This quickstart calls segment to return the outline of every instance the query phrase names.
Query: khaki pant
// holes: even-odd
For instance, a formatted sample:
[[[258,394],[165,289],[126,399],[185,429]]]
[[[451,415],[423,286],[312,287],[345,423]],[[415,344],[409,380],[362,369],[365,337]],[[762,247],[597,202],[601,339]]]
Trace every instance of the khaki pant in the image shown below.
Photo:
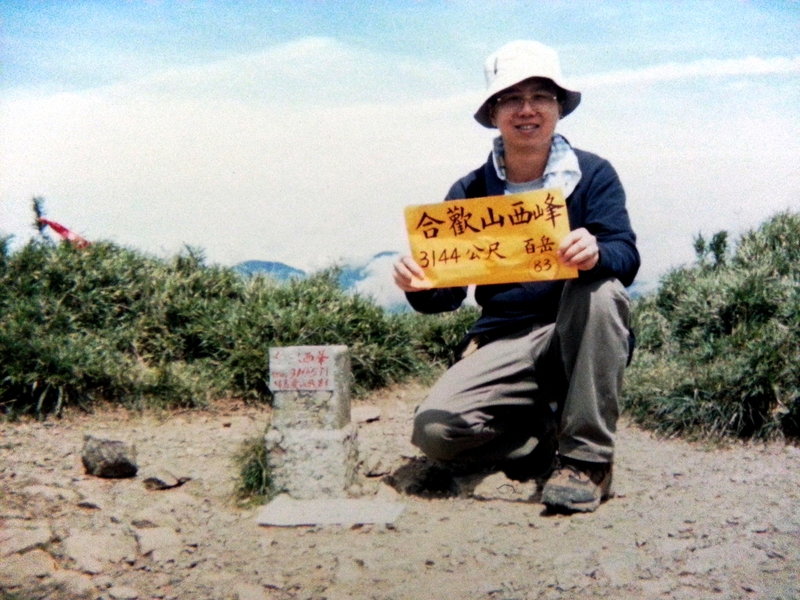
[[[630,301],[624,287],[614,278],[587,283],[572,279],[565,284],[555,324],[535,325],[487,344],[453,365],[434,386],[426,400],[417,408],[411,441],[432,459],[470,463],[494,463],[524,457],[536,447],[539,441],[556,434],[561,455],[572,459],[596,462],[611,462],[623,374],[627,362],[630,313]]]

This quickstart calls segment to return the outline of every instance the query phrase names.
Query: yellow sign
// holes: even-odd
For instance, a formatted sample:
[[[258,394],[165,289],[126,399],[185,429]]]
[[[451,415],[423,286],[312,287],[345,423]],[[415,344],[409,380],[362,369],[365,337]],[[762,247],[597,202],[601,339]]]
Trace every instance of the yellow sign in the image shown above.
[[[578,276],[577,268],[562,266],[557,257],[558,246],[570,230],[566,205],[561,190],[547,189],[518,194],[449,201],[436,204],[409,206],[404,210],[413,259],[425,270],[427,281],[434,287],[459,286],[473,284],[493,284],[574,278]]]

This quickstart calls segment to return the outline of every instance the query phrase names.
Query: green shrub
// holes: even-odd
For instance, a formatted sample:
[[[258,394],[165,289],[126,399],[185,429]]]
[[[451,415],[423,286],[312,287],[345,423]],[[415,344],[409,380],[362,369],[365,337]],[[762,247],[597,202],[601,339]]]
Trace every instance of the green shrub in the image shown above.
[[[430,315],[415,313],[404,313],[403,318],[407,320],[408,325],[415,333],[415,340],[418,350],[426,357],[429,364],[438,367],[447,367],[453,360],[452,351],[475,322],[480,314],[478,308],[471,306],[465,306],[455,311],[442,314]]]
[[[159,260],[107,243],[96,243],[82,249],[35,239],[13,254],[5,238],[0,241],[0,411],[8,415],[58,413],[65,405],[90,405],[103,399],[131,406],[197,406],[228,394],[256,401],[270,401],[268,351],[273,346],[342,344],[349,346],[356,394],[426,373],[446,361],[448,345],[459,339],[474,318],[474,311],[465,310],[440,317],[418,317],[387,313],[369,299],[345,293],[338,284],[338,271],[330,270],[282,285],[262,275],[245,279],[231,269],[205,265],[202,253],[193,248],[169,260]]]
[[[636,421],[668,434],[686,434],[692,436],[732,436],[766,438],[782,435],[798,436],[800,425],[800,214],[782,213],[741,237],[730,260],[725,259],[726,237],[715,235],[714,264],[707,262],[705,244],[694,241],[699,260],[695,266],[675,269],[664,277],[656,294],[635,301],[633,323],[640,344],[626,378],[624,407]]]

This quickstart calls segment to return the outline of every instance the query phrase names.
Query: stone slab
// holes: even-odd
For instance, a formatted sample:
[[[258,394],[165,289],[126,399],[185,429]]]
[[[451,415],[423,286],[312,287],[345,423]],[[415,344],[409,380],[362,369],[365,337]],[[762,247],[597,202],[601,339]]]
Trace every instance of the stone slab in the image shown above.
[[[403,503],[363,499],[328,499],[296,500],[282,494],[260,510],[256,519],[258,524],[264,526],[302,526],[335,524],[340,525],[373,524],[393,524],[402,513],[405,507]]]

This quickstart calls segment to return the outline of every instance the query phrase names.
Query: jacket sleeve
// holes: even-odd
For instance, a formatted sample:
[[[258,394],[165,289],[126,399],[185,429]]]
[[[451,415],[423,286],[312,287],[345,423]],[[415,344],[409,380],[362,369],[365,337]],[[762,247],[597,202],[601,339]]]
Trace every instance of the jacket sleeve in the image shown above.
[[[425,314],[430,314],[455,310],[460,307],[467,294],[467,287],[452,287],[450,288],[438,288],[414,292],[406,292],[406,297],[410,305],[418,312]]]
[[[602,160],[599,166],[589,174],[582,220],[584,227],[596,237],[599,249],[599,262],[592,270],[580,272],[580,277],[586,279],[599,279],[611,276],[616,278],[627,287],[633,282],[640,265],[640,257],[636,245],[636,236],[632,229],[625,203],[625,193],[617,173],[608,161]]]

